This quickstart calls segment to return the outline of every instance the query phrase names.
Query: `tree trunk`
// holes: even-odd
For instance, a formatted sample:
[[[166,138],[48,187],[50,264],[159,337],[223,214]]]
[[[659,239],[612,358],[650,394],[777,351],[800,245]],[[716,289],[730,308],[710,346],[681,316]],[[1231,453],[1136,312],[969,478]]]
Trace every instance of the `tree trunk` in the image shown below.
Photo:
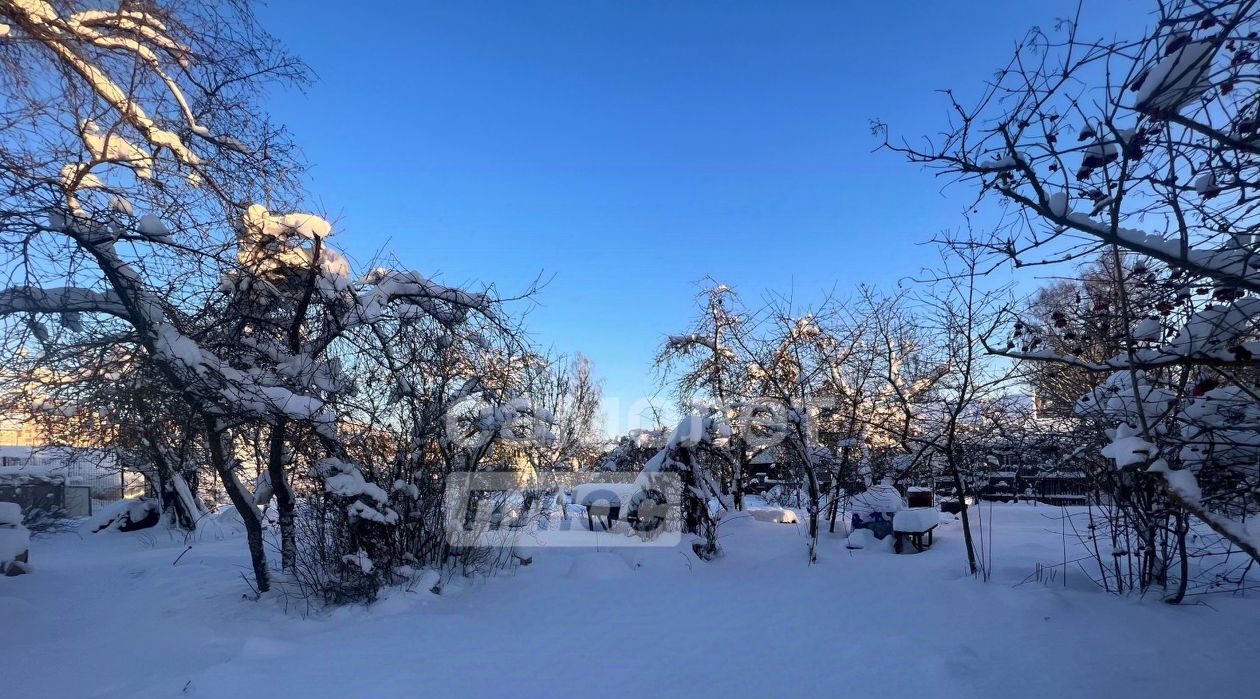
[[[201,515],[201,509],[196,502],[189,486],[181,474],[169,469],[161,469],[167,472],[159,474],[159,483],[162,514],[172,526],[185,531],[190,531],[194,530]]]
[[[287,421],[279,417],[269,433],[268,473],[276,502],[281,541],[282,569],[288,572],[295,571],[297,553],[295,524],[295,499],[287,478],[285,444],[287,428]]]
[[[968,513],[967,496],[961,475],[952,449],[950,449],[947,457],[947,461],[959,500],[960,513],[970,573],[975,576],[979,571]]]
[[[163,520],[167,525],[187,532],[195,529],[200,518],[204,512],[195,499],[194,489],[182,475],[187,466],[186,443],[179,449],[172,451],[163,446],[162,437],[150,427],[157,421],[151,411],[142,406],[139,412],[144,424],[142,432],[149,456],[153,463],[152,472],[157,481],[157,491]],[[185,437],[191,436],[186,429]]]
[[[810,539],[809,550],[809,564],[817,563],[817,549],[820,528],[819,521],[821,515],[820,508],[820,488],[815,470],[812,463],[806,465],[806,475],[808,492],[809,532]]]
[[[673,458],[683,466],[680,475],[683,482],[684,528],[689,532],[704,537],[704,542],[693,542],[693,550],[702,560],[710,560],[718,555],[720,550],[717,540],[717,527],[709,512],[707,501],[697,493],[704,482],[704,478],[691,451],[685,447],[678,447]]]
[[[842,450],[841,462],[836,472],[832,499],[829,510],[829,532],[834,534],[836,525],[841,488],[841,475],[847,472],[850,446],[846,444]]]
[[[240,482],[233,469],[234,460],[229,454],[223,442],[223,428],[218,419],[206,414],[203,418],[206,428],[206,436],[212,463],[229,497],[240,516],[246,529],[248,545],[257,592],[264,593],[270,589],[270,583],[263,538],[262,519],[252,497]]]
[[[1189,531],[1188,516],[1179,510],[1176,514],[1176,522],[1175,529],[1176,543],[1179,559],[1179,579],[1177,589],[1173,596],[1164,600],[1171,604],[1180,604],[1183,600],[1187,590],[1189,574],[1189,562],[1186,539]]]

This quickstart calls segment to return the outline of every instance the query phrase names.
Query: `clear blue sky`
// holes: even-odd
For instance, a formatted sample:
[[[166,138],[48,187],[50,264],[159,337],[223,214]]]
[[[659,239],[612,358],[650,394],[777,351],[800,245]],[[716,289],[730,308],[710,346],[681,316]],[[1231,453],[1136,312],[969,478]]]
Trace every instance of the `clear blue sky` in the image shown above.
[[[888,286],[932,261],[933,250],[918,244],[955,225],[967,190],[951,188],[886,152],[875,152],[868,121],[877,117],[908,137],[937,132],[948,115],[937,88],[954,87],[969,95],[1004,62],[1029,27],[1074,14],[1075,0],[954,2],[601,1],[302,2],[281,0],[259,10],[265,25],[313,68],[319,79],[306,94],[278,94],[270,101],[273,114],[292,128],[310,163],[314,202],[339,220],[337,244],[361,263],[385,246],[410,266],[450,282],[493,281],[504,294],[521,290],[540,274],[551,279],[528,323],[540,342],[566,352],[583,351],[623,406],[655,391],[649,363],[664,334],[681,330],[692,312],[696,280],[712,274],[753,301],[772,288],[806,300],[832,288],[845,292],[862,282]],[[1140,33],[1154,2],[1092,0],[1085,13],[1086,34]]]

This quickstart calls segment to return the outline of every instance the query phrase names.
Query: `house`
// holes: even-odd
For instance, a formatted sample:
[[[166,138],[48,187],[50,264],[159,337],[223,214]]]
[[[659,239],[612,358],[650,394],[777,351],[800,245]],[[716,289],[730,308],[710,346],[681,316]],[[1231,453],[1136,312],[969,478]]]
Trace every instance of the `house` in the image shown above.
[[[745,476],[747,480],[747,491],[751,493],[762,493],[778,485],[789,484],[795,481],[785,466],[779,464],[779,456],[777,447],[767,447],[756,453],[749,459]]]
[[[793,492],[805,487],[805,474],[797,462],[792,461],[790,450],[779,444],[764,447],[750,458],[747,464],[745,475],[747,492],[755,494],[763,493],[777,487],[786,492]],[[829,492],[833,486],[833,474],[829,468],[818,468],[816,474],[819,480],[819,488],[821,492]],[[827,463],[833,458],[830,451],[822,447],[815,447],[816,463]]]
[[[1085,505],[1092,497],[1096,500],[1101,496],[1093,486],[1088,474],[1083,471],[1059,468],[1047,470],[1043,461],[1034,456],[1013,452],[989,453],[982,465],[974,469],[970,475],[970,491],[982,500],[1006,502],[1032,501],[1055,505]],[[947,499],[954,497],[955,484],[952,477],[947,474],[938,474],[934,479],[934,488],[937,494]]]

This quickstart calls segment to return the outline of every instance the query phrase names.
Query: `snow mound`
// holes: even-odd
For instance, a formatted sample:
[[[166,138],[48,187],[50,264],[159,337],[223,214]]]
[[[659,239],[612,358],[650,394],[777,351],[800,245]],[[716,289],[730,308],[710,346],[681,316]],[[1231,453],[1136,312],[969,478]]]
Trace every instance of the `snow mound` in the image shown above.
[[[14,561],[24,552],[28,550],[30,534],[24,527],[19,525],[15,527],[0,527],[0,575],[4,572],[6,565],[10,562]]]
[[[89,521],[87,525],[89,532],[96,533],[102,531],[113,531],[128,532],[155,526],[160,518],[160,507],[156,501],[139,499],[123,499],[103,510]]]
[[[596,581],[620,579],[630,574],[631,570],[624,558],[612,552],[589,552],[579,555],[573,562],[567,574],[570,579],[589,581]]]
[[[859,528],[850,533],[847,542],[847,547],[851,549],[859,549],[874,548],[878,540],[875,535],[871,530],[864,528]]]
[[[22,524],[23,520],[21,508],[17,503],[5,502],[0,502],[0,526],[13,526]]]
[[[783,508],[761,508],[757,509],[750,509],[749,512],[757,521],[766,522],[795,524],[799,521],[795,512],[789,509]]]

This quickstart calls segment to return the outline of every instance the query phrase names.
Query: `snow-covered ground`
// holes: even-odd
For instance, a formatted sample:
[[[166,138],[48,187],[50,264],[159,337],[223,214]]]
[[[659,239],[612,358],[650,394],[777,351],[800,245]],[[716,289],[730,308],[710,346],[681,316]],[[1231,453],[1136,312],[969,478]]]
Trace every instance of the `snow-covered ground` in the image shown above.
[[[880,550],[848,551],[840,532],[825,539],[817,566],[806,567],[803,525],[774,523],[737,515],[722,527],[726,557],[704,564],[678,549],[547,550],[535,552],[534,563],[486,580],[457,581],[439,597],[425,590],[393,591],[377,604],[312,615],[298,613],[278,596],[255,602],[245,598],[246,549],[238,535],[206,536],[189,551],[167,532],[58,534],[32,542],[32,575],[0,580],[0,697],[412,697],[481,696],[720,697],[939,696],[1254,697],[1253,664],[1260,654],[1260,601],[1219,596],[1181,607],[1102,594],[1078,571],[1069,569],[1066,581],[1019,583],[1033,576],[1037,563],[1056,564],[1064,558],[1057,508],[1008,505],[992,508],[994,580],[986,584],[965,576],[959,524],[938,527],[935,547],[925,553],[899,556]]]

